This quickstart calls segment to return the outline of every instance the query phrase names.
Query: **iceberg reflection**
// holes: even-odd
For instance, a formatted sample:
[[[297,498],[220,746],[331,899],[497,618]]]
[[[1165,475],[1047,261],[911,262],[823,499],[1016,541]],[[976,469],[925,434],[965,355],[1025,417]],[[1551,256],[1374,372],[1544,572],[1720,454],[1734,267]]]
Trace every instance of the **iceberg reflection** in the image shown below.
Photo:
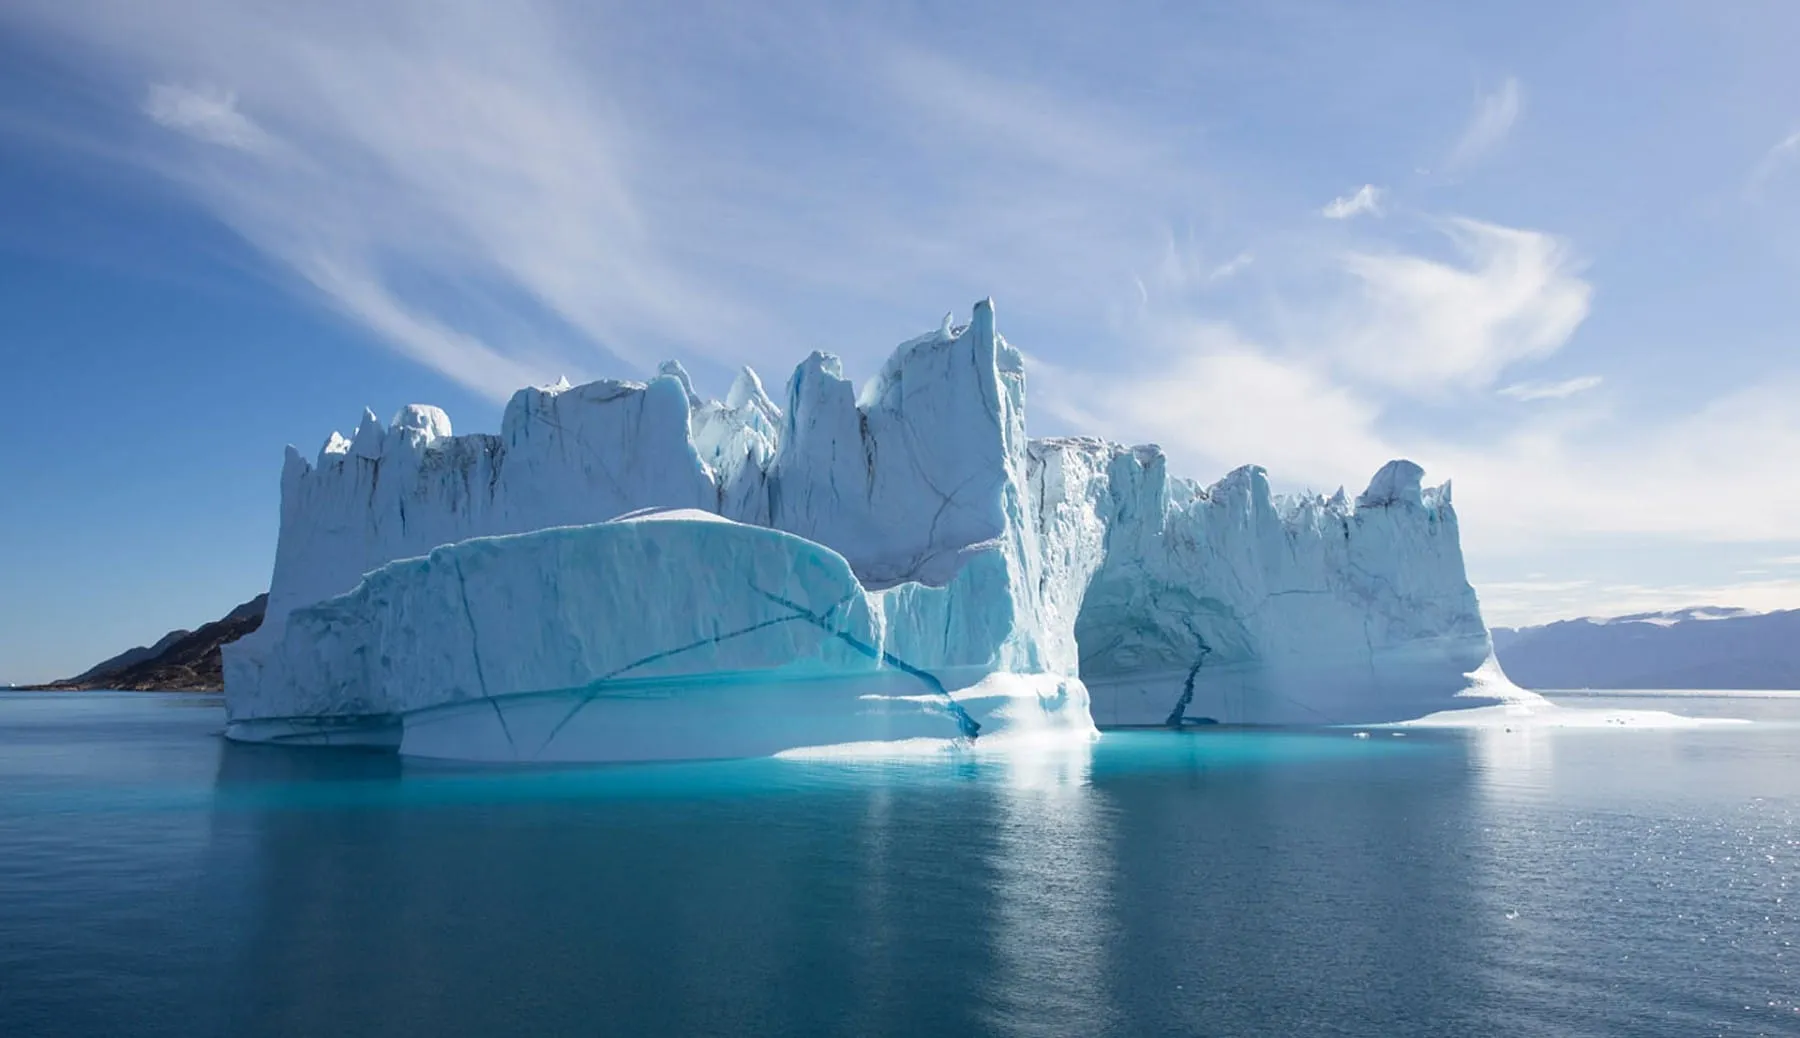
[[[995,832],[990,861],[994,882],[992,937],[995,966],[983,999],[988,1025],[998,1033],[1018,1035],[1093,1034],[1106,1031],[1109,1021],[1105,971],[1107,950],[1114,938],[1112,820],[1103,796],[1092,784],[1094,744],[1085,741],[1016,746],[997,756],[1006,780],[994,790]]]

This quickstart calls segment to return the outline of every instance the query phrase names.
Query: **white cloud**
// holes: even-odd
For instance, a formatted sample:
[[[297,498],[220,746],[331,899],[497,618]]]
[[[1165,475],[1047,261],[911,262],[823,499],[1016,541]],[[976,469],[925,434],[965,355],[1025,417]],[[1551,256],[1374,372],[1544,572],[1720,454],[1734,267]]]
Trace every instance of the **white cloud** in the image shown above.
[[[1723,583],[1650,585],[1595,581],[1545,582],[1526,581],[1485,583],[1478,588],[1484,618],[1493,626],[1529,626],[1577,617],[1607,618],[1701,607],[1743,608],[1755,612],[1791,609],[1800,604],[1800,580],[1774,579]]]
[[[273,148],[273,140],[254,122],[237,110],[235,93],[209,86],[189,87],[166,83],[157,83],[150,86],[142,105],[145,114],[160,125],[208,143],[254,153],[265,153]]]
[[[1746,181],[1745,194],[1752,199],[1758,198],[1769,181],[1800,160],[1800,131],[1796,131],[1773,145],[1753,167]]]
[[[1447,167],[1454,170],[1473,164],[1493,151],[1509,134],[1520,116],[1523,104],[1523,91],[1517,78],[1509,77],[1494,92],[1479,96],[1470,119],[1445,161]]]
[[[1525,557],[1550,547],[1632,534],[1687,543],[1789,541],[1800,528],[1800,485],[1790,475],[1800,451],[1800,419],[1789,403],[1800,390],[1794,380],[1777,380],[1712,401],[1690,412],[1646,422],[1642,415],[1609,413],[1561,423],[1533,416],[1498,427],[1393,435],[1388,427],[1410,409],[1404,398],[1359,390],[1337,379],[1314,357],[1283,355],[1216,324],[1170,322],[1138,343],[1135,368],[1073,370],[1032,360],[1033,404],[1078,429],[1131,442],[1159,442],[1171,454],[1171,470],[1209,480],[1242,463],[1264,464],[1278,484],[1326,489],[1342,483],[1354,488],[1388,459],[1408,456],[1425,466],[1431,479],[1455,478],[1466,549],[1475,557]]]
[[[135,159],[166,177],[332,306],[399,351],[494,399],[566,371],[572,375],[620,374],[617,359],[647,369],[661,350],[716,355],[744,337],[775,339],[772,328],[709,275],[710,257],[673,254],[704,241],[695,222],[707,219],[682,176],[697,163],[652,161],[653,142],[613,105],[584,37],[543,4],[477,5],[454,9],[405,2],[383,8],[198,0],[174,10],[105,3],[44,3],[24,11],[86,43],[118,79],[150,83],[139,109],[154,124],[217,147],[201,150],[160,139]]]
[[[1436,436],[1437,443],[1410,442],[1423,462],[1457,477],[1458,501],[1470,543],[1492,552],[1528,553],[1558,539],[1635,534],[1699,542],[1790,541],[1800,529],[1800,488],[1790,474],[1800,454],[1800,419],[1789,403],[1800,386],[1789,376],[1731,393],[1684,413],[1648,415],[1626,412],[1556,424],[1538,416],[1525,418],[1505,432],[1457,442]]]
[[[1360,284],[1361,296],[1347,313],[1336,314],[1335,323],[1348,330],[1338,336],[1337,353],[1351,377],[1416,394],[1433,394],[1448,388],[1486,386],[1507,366],[1558,351],[1587,316],[1591,289],[1563,242],[1545,233],[1456,218],[1442,224],[1464,260],[1460,265],[1400,252],[1360,252],[1346,257],[1346,268]]]
[[[956,135],[964,147],[976,147],[1012,158],[1024,158],[1062,172],[1111,180],[1122,169],[1143,169],[1163,153],[1150,136],[1135,132],[1126,114],[1078,97],[1059,94],[1032,83],[1005,79],[959,56],[901,45],[887,47],[874,71],[897,98],[932,116],[928,128],[934,136]]]
[[[496,398],[509,395],[518,387],[545,382],[539,373],[547,368],[498,353],[476,337],[463,333],[405,305],[370,272],[341,266],[326,253],[296,254],[293,258],[297,271],[326,295],[338,309],[385,337],[404,355],[480,392]]]
[[[646,46],[647,21],[595,6],[533,1],[453,6],[410,0],[381,5],[198,0],[159,10],[121,0],[18,0],[5,14],[81,50],[79,64],[173,133],[120,139],[148,146],[132,159],[168,178],[300,284],[396,350],[498,400],[519,383],[647,370],[661,357],[790,365],[795,341],[831,348],[865,371],[940,306],[990,295],[1029,301],[1032,314],[1102,321],[1162,220],[1180,221],[1208,185],[1190,137],[1161,132],[1142,109],[1093,100],[1054,81],[1002,76],[989,64],[913,45],[905,27],[837,10],[797,21],[734,8],[679,39]],[[1246,253],[1196,269],[1193,283],[1227,282],[1251,261]],[[815,329],[830,321],[873,331],[818,343]],[[1147,273],[1144,298],[1165,289]]]
[[[1382,190],[1372,185],[1365,184],[1352,194],[1335,198],[1322,209],[1320,214],[1329,219],[1339,220],[1348,219],[1363,213],[1379,216],[1382,212],[1381,204]]]
[[[1080,79],[1085,40],[1058,57],[1035,35],[1029,57],[1048,73],[1021,77],[1019,53],[911,47],[906,27],[824,10],[806,18],[770,17],[754,5],[724,5],[676,33],[587,4],[292,4],[268,0],[188,0],[172,7],[115,0],[12,0],[4,19],[48,24],[161,132],[138,160],[166,175],[301,284],[402,353],[498,399],[525,382],[608,374],[667,355],[788,364],[808,348],[832,348],[865,372],[892,343],[929,324],[939,305],[993,293],[1031,325],[1033,423],[1165,444],[1175,471],[1206,479],[1245,462],[1264,463],[1278,483],[1352,487],[1391,457],[1408,454],[1457,483],[1469,553],[1528,551],[1546,539],[1626,532],[1717,540],[1782,539],[1800,528],[1800,421],[1790,404],[1800,388],[1780,378],[1677,412],[1633,413],[1613,393],[1566,407],[1506,407],[1490,390],[1516,400],[1571,397],[1601,375],[1544,384],[1513,370],[1563,349],[1587,316],[1593,292],[1569,246],[1550,233],[1463,219],[1441,221],[1449,250],[1396,237],[1407,229],[1348,218],[1384,208],[1372,184],[1324,207],[1347,223],[1329,229],[1240,155],[1186,106],[1176,115]],[[1483,96],[1440,169],[1466,169],[1504,143],[1525,107],[1516,79]],[[1789,162],[1800,145],[1787,140],[1766,158]],[[1350,235],[1348,255],[1325,251]]]
[[[1189,294],[1205,292],[1217,289],[1250,268],[1256,261],[1252,250],[1242,250],[1223,262],[1217,260],[1220,253],[1201,247],[1192,241],[1180,242],[1173,232],[1165,231],[1162,252],[1158,262],[1150,270],[1150,285],[1140,280],[1145,303],[1153,295],[1159,298],[1171,295],[1179,298]]]
[[[1454,477],[1470,559],[1517,557],[1627,535],[1690,544],[1792,540],[1800,526],[1800,486],[1790,476],[1800,456],[1800,415],[1791,406],[1800,378],[1775,378],[1674,413],[1631,411],[1624,396],[1581,408],[1501,409],[1488,394],[1449,397],[1470,419],[1424,426],[1414,423],[1415,397],[1489,386],[1501,370],[1558,350],[1586,315],[1591,291],[1562,241],[1538,232],[1457,219],[1441,224],[1463,248],[1457,264],[1398,251],[1356,254],[1354,291],[1349,301],[1310,297],[1281,303],[1276,335],[1258,339],[1210,314],[1216,303],[1196,285],[1190,295],[1155,295],[1121,336],[1133,348],[1079,370],[1032,360],[1034,414],[1052,414],[1068,428],[1134,442],[1159,442],[1171,454],[1171,470],[1209,480],[1242,463],[1263,463],[1280,485],[1353,488],[1390,457],[1412,457],[1435,479]],[[1602,375],[1557,382],[1516,381],[1499,392],[1518,400],[1564,398],[1593,389]],[[1518,601],[1561,602],[1546,589],[1512,588]],[[1759,585],[1757,602],[1779,596],[1783,589]],[[1682,585],[1666,604],[1707,589]]]
[[[1208,273],[1207,281],[1216,282],[1230,279],[1249,267],[1255,261],[1253,256],[1250,252],[1246,251],[1238,254],[1228,261],[1214,268]]]
[[[1158,443],[1178,462],[1176,471],[1206,478],[1247,463],[1261,464],[1286,480],[1331,487],[1344,480],[1366,479],[1395,451],[1372,430],[1379,408],[1354,390],[1333,384],[1326,373],[1301,361],[1276,357],[1243,339],[1227,325],[1185,319],[1146,329],[1138,360],[1142,366],[1129,371],[1074,371],[1033,356],[1029,358],[1034,403],[1074,427],[1135,443]]]
[[[1597,387],[1603,383],[1602,376],[1590,375],[1576,377],[1556,382],[1540,382],[1530,381],[1511,384],[1497,390],[1499,395],[1523,402],[1554,399],[1565,399]]]

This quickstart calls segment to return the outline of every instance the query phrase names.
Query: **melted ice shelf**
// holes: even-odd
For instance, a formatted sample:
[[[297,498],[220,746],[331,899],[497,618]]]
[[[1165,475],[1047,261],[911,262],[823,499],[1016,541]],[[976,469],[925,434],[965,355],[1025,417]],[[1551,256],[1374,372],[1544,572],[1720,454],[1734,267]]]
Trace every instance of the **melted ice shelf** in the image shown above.
[[[441,410],[409,406],[386,428],[369,413],[352,439],[333,434],[312,464],[290,449],[282,480],[282,524],[266,622],[225,654],[230,734],[237,738],[392,744],[411,754],[477,759],[576,760],[725,756],[907,740],[1089,738],[1099,724],[1382,723],[1456,706],[1490,644],[1464,572],[1449,487],[1424,489],[1417,465],[1392,461],[1359,497],[1274,496],[1261,469],[1243,467],[1210,487],[1167,476],[1161,451],[1084,439],[1027,440],[1022,358],[995,332],[991,303],[980,303],[966,328],[950,326],[904,344],[858,394],[833,356],[815,353],[797,367],[778,406],[747,368],[723,402],[701,401],[676,363],[647,384],[614,381],[519,391],[507,407],[500,436],[454,436]]]

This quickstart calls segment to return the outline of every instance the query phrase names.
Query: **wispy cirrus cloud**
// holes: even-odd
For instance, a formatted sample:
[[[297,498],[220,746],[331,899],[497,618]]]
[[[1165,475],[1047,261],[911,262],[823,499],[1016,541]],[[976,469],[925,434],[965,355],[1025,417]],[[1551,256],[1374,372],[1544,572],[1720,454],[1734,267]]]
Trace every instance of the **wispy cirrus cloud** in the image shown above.
[[[1207,273],[1207,281],[1212,282],[1222,281],[1234,277],[1250,267],[1254,262],[1254,255],[1248,251],[1242,251],[1229,260],[1215,267]]]
[[[1411,253],[1364,251],[1347,254],[1343,264],[1360,289],[1338,321],[1348,331],[1338,337],[1337,353],[1355,378],[1423,396],[1447,389],[1487,386],[1507,366],[1547,355],[1562,347],[1587,316],[1592,290],[1566,243],[1547,233],[1456,217],[1442,221],[1440,229],[1459,255],[1454,262]]]
[[[1472,165],[1495,150],[1511,132],[1523,110],[1523,90],[1517,78],[1507,77],[1496,90],[1478,96],[1470,119],[1445,160],[1446,167],[1455,170]]]
[[[768,332],[732,292],[674,259],[668,245],[690,231],[684,206],[660,193],[669,178],[647,158],[647,141],[615,106],[560,8],[533,3],[456,8],[404,1],[381,9],[202,0],[160,13],[104,0],[24,5],[20,10],[100,53],[120,88],[142,98],[138,110],[165,136],[146,139],[135,160],[166,177],[330,305],[400,352],[494,399],[557,374],[592,375],[623,362],[646,369],[659,351],[715,352],[736,334]]]
[[[1589,375],[1552,382],[1529,381],[1510,384],[1497,390],[1498,395],[1522,402],[1565,399],[1598,387],[1604,381],[1601,376]]]
[[[1672,539],[1669,543],[1785,541],[1800,527],[1800,486],[1782,474],[1800,457],[1800,418],[1786,401],[1800,390],[1800,375],[1768,380],[1647,420],[1615,404],[1570,410],[1502,408],[1497,399],[1566,399],[1600,385],[1601,374],[1554,382],[1520,380],[1492,389],[1499,377],[1566,348],[1588,313],[1593,291],[1569,242],[1542,232],[1447,216],[1433,223],[1453,245],[1450,257],[1373,241],[1342,259],[1349,281],[1337,298],[1308,294],[1281,301],[1280,334],[1255,336],[1236,323],[1207,317],[1210,296],[1152,298],[1126,336],[1137,348],[1110,366],[1033,366],[1034,400],[1079,429],[1097,429],[1128,441],[1157,441],[1172,455],[1172,470],[1215,474],[1247,461],[1267,465],[1278,484],[1324,489],[1365,479],[1390,457],[1412,457],[1434,478],[1455,477],[1470,559],[1526,557],[1550,544],[1622,536]],[[1758,507],[1747,508],[1731,493],[1670,493],[1670,487],[1757,486]],[[1458,419],[1426,427],[1412,420],[1419,407],[1447,408]]]
[[[132,159],[171,181],[309,291],[392,348],[496,400],[523,382],[648,370],[660,356],[791,363],[780,344],[806,332],[808,315],[768,305],[768,296],[814,292],[828,308],[863,311],[994,293],[1039,299],[1042,311],[1103,309],[1156,233],[1144,212],[1179,211],[1202,178],[1181,146],[1123,106],[1090,100],[1046,82],[999,76],[984,65],[863,23],[847,11],[795,21],[727,8],[681,41],[693,63],[680,67],[645,50],[629,17],[608,6],[529,0],[445,9],[432,3],[286,5],[268,0],[198,0],[154,14],[123,0],[22,0],[10,13],[70,39],[155,130]],[[753,72],[760,88],[802,99],[794,104],[758,105],[729,82]],[[1217,281],[1241,271],[1248,258],[1214,264]],[[851,355],[880,345],[832,344]],[[714,69],[704,83],[682,68]]]
[[[212,144],[254,153],[267,153],[276,143],[262,128],[238,110],[235,93],[206,85],[192,87],[169,83],[153,83],[148,89],[142,105],[144,113],[157,124]]]
[[[1503,370],[1561,349],[1585,318],[1591,289],[1565,242],[1540,232],[1453,217],[1432,222],[1454,255],[1446,259],[1374,243],[1337,257],[1344,283],[1340,293],[1282,306],[1293,340],[1285,346],[1257,340],[1232,323],[1208,316],[1202,292],[1203,265],[1187,261],[1171,246],[1160,283],[1173,295],[1156,301],[1147,295],[1140,322],[1126,333],[1139,347],[1132,368],[1073,372],[1052,368],[1037,378],[1046,391],[1037,397],[1075,426],[1097,427],[1122,438],[1160,442],[1198,471],[1221,470],[1252,460],[1291,481],[1321,487],[1365,477],[1392,456],[1434,454],[1462,465],[1470,456],[1446,443],[1427,445],[1388,433],[1386,417],[1407,409],[1410,397],[1440,398],[1487,387]]]
[[[1361,214],[1382,215],[1381,201],[1383,192],[1373,185],[1365,184],[1351,194],[1335,198],[1321,210],[1321,215],[1329,219],[1340,220],[1348,219]]]
[[[1795,131],[1771,146],[1752,168],[1745,182],[1745,195],[1752,200],[1759,198],[1767,185],[1778,176],[1800,164],[1800,131]]]
[[[1560,619],[1582,616],[1599,619],[1702,607],[1740,608],[1755,612],[1791,609],[1800,601],[1800,581],[1783,578],[1732,582],[1655,584],[1588,580],[1570,581],[1497,581],[1484,584],[1480,592],[1484,617],[1492,626],[1525,626]]]
[[[1398,455],[1397,448],[1376,429],[1382,408],[1376,400],[1333,379],[1328,368],[1301,358],[1279,356],[1227,324],[1186,316],[1148,321],[1136,332],[1139,366],[1122,370],[1072,370],[1033,355],[1030,360],[1036,402],[1074,428],[1095,430],[1131,442],[1156,442],[1170,451],[1184,471],[1220,473],[1246,463],[1262,464],[1288,482],[1327,487],[1369,476],[1381,462]]]
[[[1595,293],[1583,258],[1527,198],[1505,204],[1506,222],[1478,219],[1480,199],[1438,200],[1439,216],[1398,209],[1371,183],[1319,207],[1345,174],[1296,183],[1293,152],[1245,156],[1235,111],[1199,117],[1193,51],[1159,48],[1128,21],[1045,20],[1025,47],[990,33],[959,38],[887,6],[830,5],[805,15],[731,3],[667,23],[630,9],[548,0],[466,5],[194,0],[171,6],[116,0],[13,0],[0,21],[46,28],[131,116],[131,160],[167,179],[315,297],[403,355],[498,399],[525,382],[646,370],[661,356],[786,364],[809,348],[834,349],[859,371],[946,306],[997,294],[1007,331],[1032,352],[1032,428],[1163,442],[1179,471],[1203,477],[1256,461],[1286,485],[1354,483],[1394,455],[1415,456],[1438,476],[1456,476],[1471,558],[1568,536],[1632,533],[1719,539],[1773,538],[1800,526],[1800,429],[1782,378],[1636,413],[1623,390],[1536,409],[1515,402],[1572,398],[1614,371],[1554,383],[1534,379],[1533,363],[1578,349]],[[1443,164],[1465,171],[1501,149],[1525,112],[1525,89],[1511,77],[1478,98]],[[1370,73],[1332,31],[1274,66],[1301,78],[1331,60]],[[1758,486],[1758,508],[1721,493],[1670,493],[1670,487]],[[1227,79],[1253,64],[1235,45],[1210,57]],[[1112,31],[1118,48],[1095,60],[1096,38]],[[1441,143],[1392,140],[1395,152]],[[1790,161],[1784,140],[1765,159]]]

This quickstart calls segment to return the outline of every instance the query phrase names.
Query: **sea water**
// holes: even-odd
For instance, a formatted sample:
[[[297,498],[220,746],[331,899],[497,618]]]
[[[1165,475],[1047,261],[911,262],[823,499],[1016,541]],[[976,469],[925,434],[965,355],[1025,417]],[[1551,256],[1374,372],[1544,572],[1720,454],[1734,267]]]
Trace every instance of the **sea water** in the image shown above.
[[[1800,1035],[1800,698],[1563,699],[1570,708],[1632,707],[1752,721],[1698,729],[1226,730],[1110,732],[1095,745],[1004,755],[941,753],[906,761],[765,760],[548,769],[449,767],[369,753],[226,744],[215,698],[134,694],[0,694],[0,1035],[994,1034],[1001,1035]]]

